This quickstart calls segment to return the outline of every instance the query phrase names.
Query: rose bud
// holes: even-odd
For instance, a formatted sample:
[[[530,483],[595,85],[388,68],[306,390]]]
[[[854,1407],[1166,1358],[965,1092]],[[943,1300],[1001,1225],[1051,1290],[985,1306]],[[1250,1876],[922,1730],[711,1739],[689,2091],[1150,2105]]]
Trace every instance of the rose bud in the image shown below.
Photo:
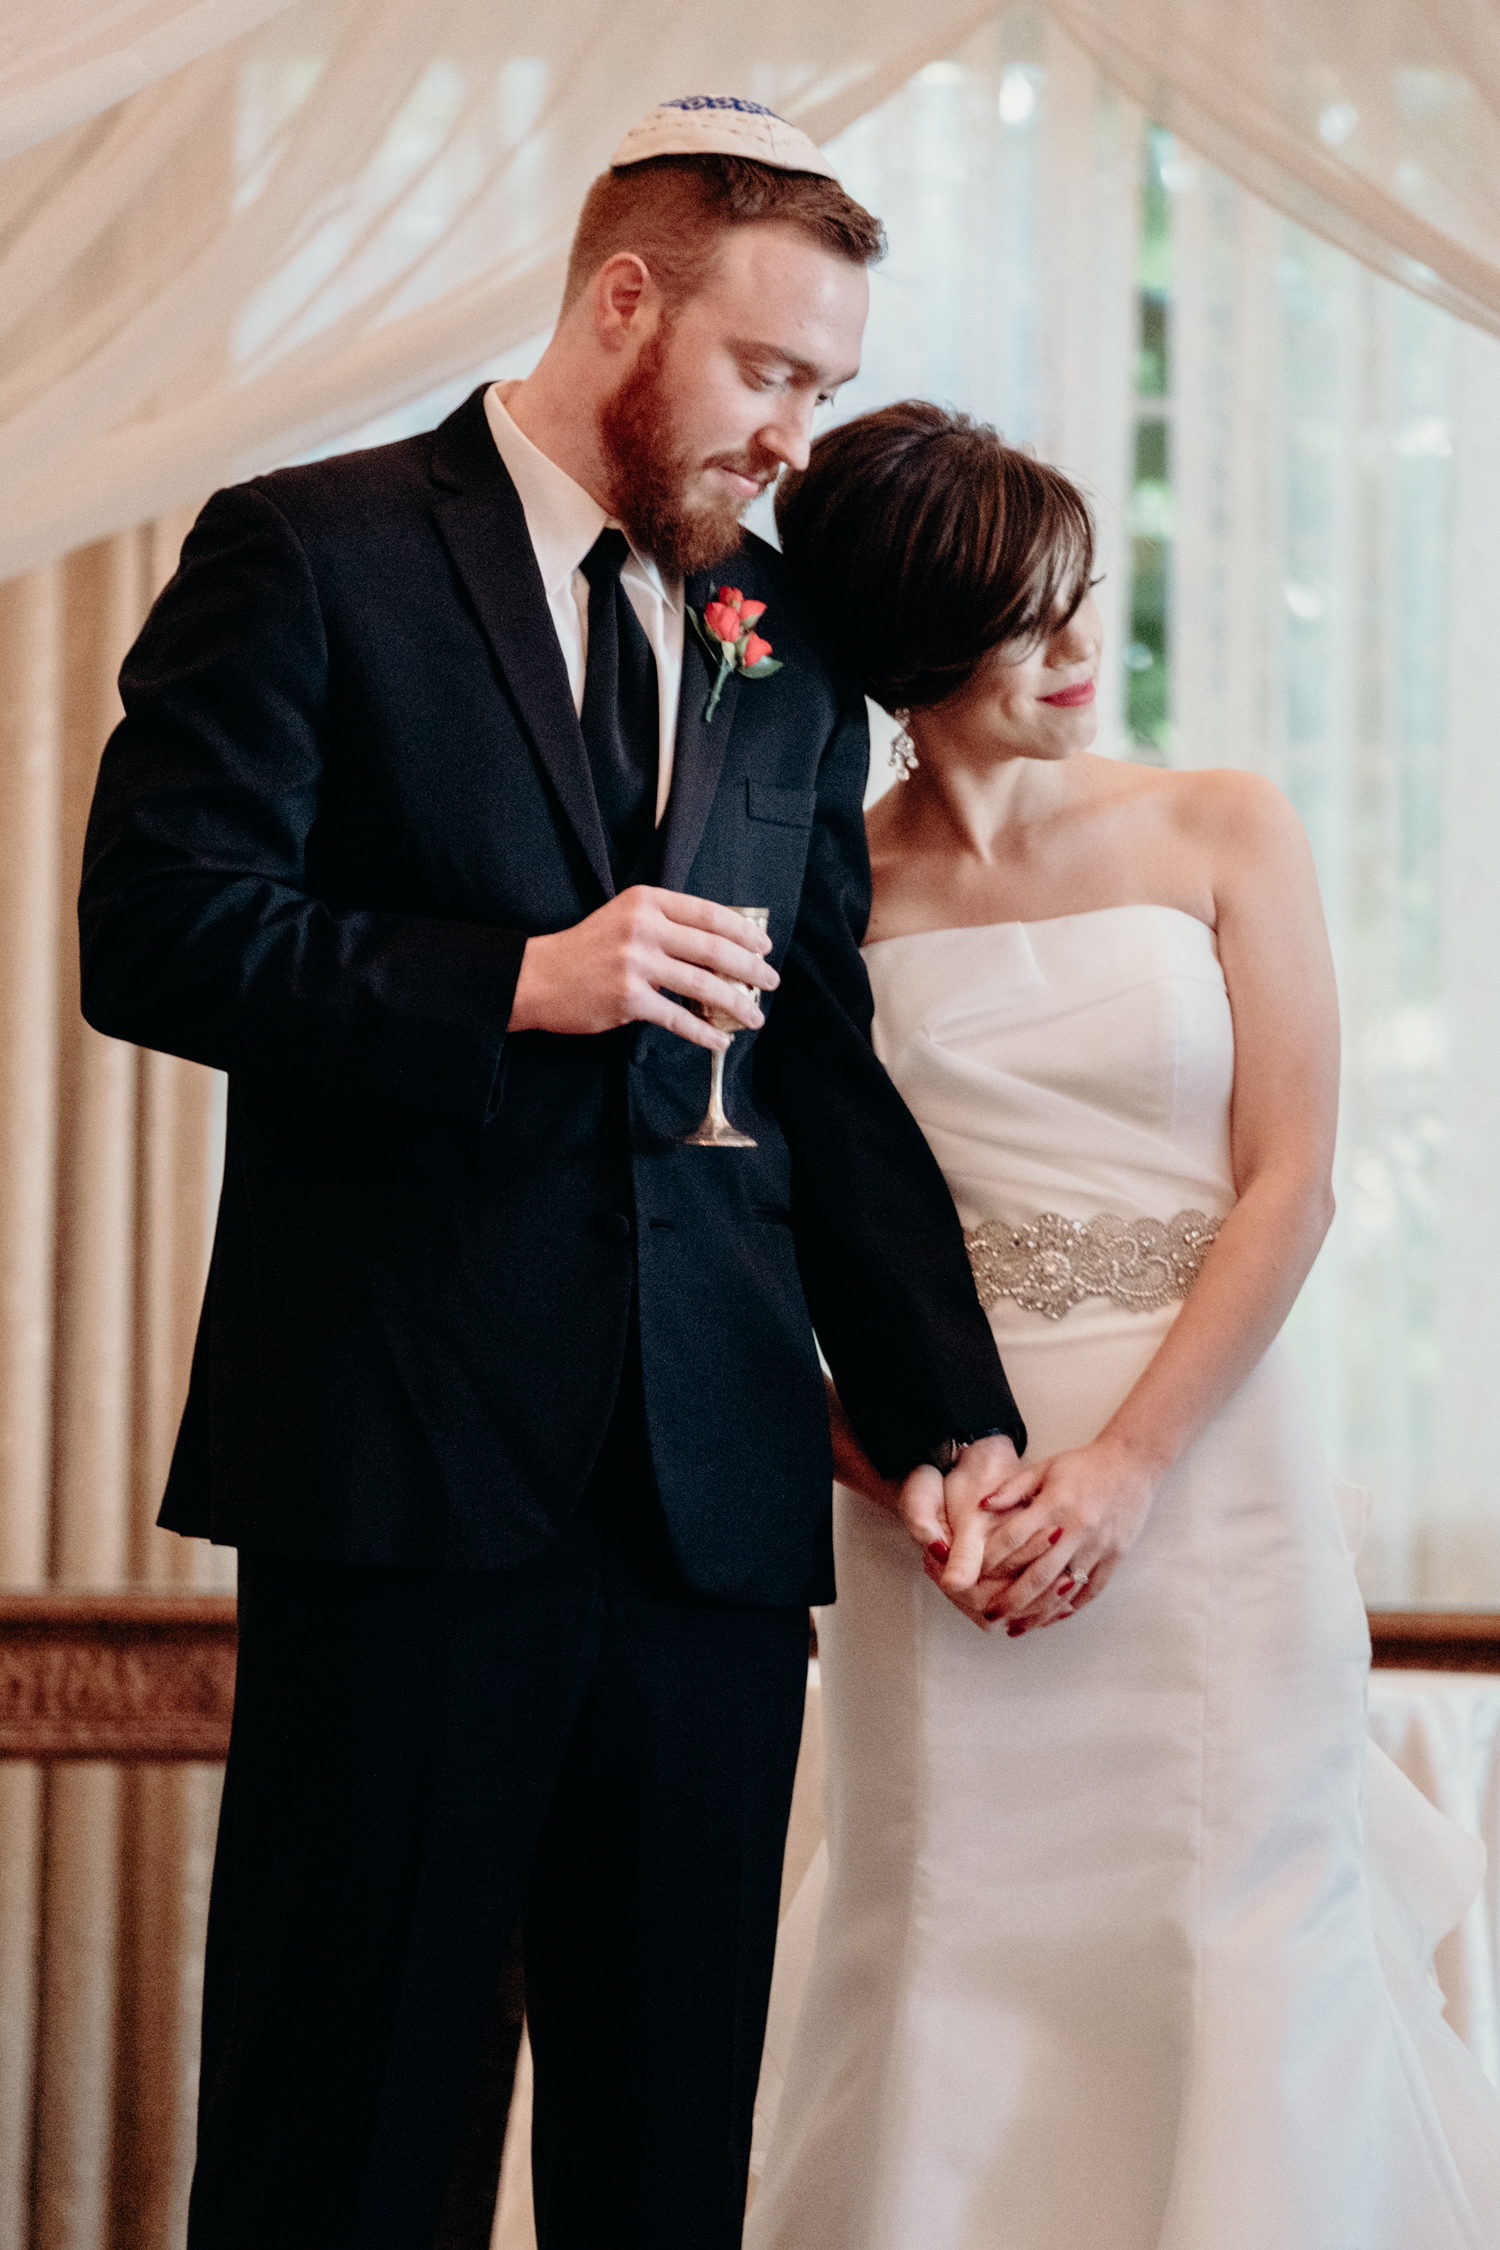
[[[736,612],[721,602],[711,602],[705,606],[704,619],[710,630],[724,642],[734,642],[742,629]]]
[[[739,589],[728,586],[721,586],[719,590],[719,601],[737,611],[741,608],[743,597]]]
[[[751,632],[746,639],[742,660],[747,669],[772,653],[772,643]]]
[[[739,613],[742,623],[747,626],[753,625],[764,613],[767,606],[763,601],[749,600],[739,603]]]

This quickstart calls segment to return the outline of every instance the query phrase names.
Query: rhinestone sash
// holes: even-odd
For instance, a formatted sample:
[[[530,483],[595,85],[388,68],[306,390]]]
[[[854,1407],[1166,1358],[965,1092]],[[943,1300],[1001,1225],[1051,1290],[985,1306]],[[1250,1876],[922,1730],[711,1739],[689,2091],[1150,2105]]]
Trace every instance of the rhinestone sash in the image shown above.
[[[1102,1296],[1132,1311],[1153,1311],[1187,1296],[1223,1220],[1189,1208],[1167,1221],[1145,1218],[1128,1221],[1107,1212],[1087,1221],[1070,1221],[1055,1213],[1044,1213],[1033,1223],[1015,1228],[995,1221],[965,1232],[965,1241],[981,1302],[987,1310],[1004,1297],[1055,1321],[1087,1297]]]

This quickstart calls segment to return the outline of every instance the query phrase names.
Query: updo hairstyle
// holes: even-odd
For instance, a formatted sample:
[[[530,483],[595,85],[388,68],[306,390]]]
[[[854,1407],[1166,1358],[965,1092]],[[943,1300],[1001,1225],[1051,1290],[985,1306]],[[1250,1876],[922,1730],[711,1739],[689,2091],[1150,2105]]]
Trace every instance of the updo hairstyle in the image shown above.
[[[807,619],[833,665],[888,711],[932,706],[965,685],[990,649],[1015,643],[1017,658],[1074,614],[1088,591],[1094,560],[1094,529],[1085,497],[1068,478],[1005,442],[993,427],[923,401],[907,400],[836,427],[816,439],[806,471],[783,475],[774,506],[784,554]]]

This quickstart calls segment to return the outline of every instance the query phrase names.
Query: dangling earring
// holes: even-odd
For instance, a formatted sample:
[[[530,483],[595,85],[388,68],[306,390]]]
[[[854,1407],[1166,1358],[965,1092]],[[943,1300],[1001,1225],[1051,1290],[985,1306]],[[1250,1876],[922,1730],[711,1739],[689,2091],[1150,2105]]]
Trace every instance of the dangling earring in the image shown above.
[[[910,713],[909,708],[901,707],[894,710],[891,715],[896,723],[897,731],[890,744],[890,756],[901,782],[909,780],[917,768],[918,760],[914,743],[907,729]]]

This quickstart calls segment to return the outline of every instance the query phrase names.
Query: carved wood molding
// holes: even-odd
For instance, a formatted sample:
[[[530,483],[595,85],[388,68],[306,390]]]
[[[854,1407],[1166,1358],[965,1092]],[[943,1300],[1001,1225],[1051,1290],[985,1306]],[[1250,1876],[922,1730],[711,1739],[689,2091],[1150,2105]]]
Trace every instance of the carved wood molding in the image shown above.
[[[1373,1659],[1376,1667],[1500,1673],[1500,1613],[1459,1611],[1379,1610],[1369,1612]]]
[[[142,1762],[221,1761],[227,1752],[233,1701],[236,1641],[234,1596],[180,1592],[68,1593],[0,1593],[0,1759],[99,1759]],[[1386,1610],[1369,1613],[1375,1664],[1380,1667],[1500,1672],[1500,1613]]]
[[[0,1593],[0,1759],[94,1759],[141,1762],[222,1761],[227,1753],[235,1680],[236,1621],[233,1595],[142,1591],[96,1593]]]

